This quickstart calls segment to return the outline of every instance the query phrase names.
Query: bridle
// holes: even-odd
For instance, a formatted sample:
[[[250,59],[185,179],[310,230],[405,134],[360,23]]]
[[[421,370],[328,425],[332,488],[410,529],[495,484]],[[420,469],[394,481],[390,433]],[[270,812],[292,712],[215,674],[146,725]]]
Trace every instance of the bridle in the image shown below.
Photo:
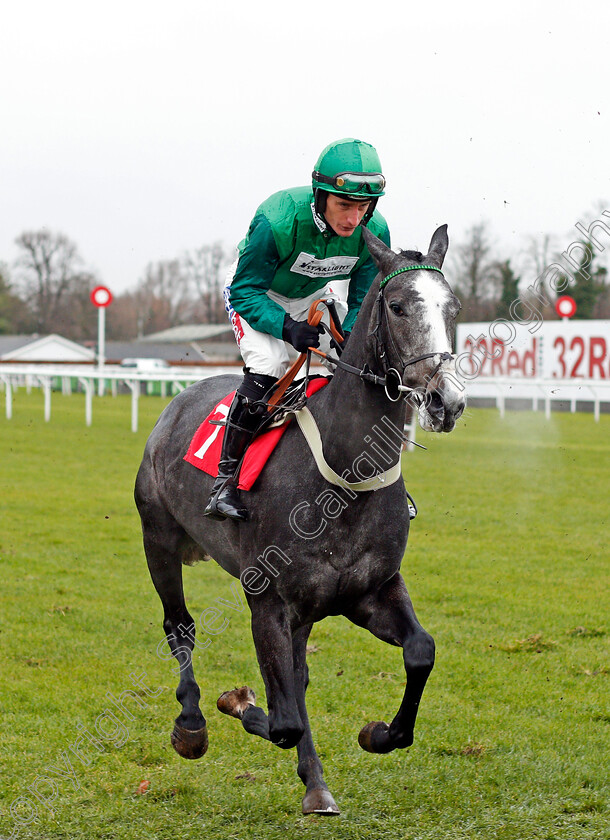
[[[332,345],[340,356],[335,358],[317,348],[309,347],[306,352],[302,352],[291,367],[264,398],[251,403],[250,410],[264,414],[264,418],[258,427],[257,434],[273,425],[282,424],[287,413],[297,413],[307,402],[306,390],[312,353],[324,359],[327,364],[339,368],[375,385],[382,386],[389,400],[397,402],[405,395],[413,394],[420,404],[425,400],[421,388],[406,386],[402,381],[408,367],[421,361],[439,358],[427,382],[431,382],[445,362],[451,361],[454,357],[450,352],[431,352],[404,360],[397,346],[387,315],[388,305],[384,296],[384,290],[389,280],[401,273],[414,270],[433,270],[443,274],[437,266],[416,264],[402,267],[387,275],[381,280],[375,304],[376,310],[375,324],[368,336],[374,339],[376,364],[384,371],[381,376],[371,371],[367,363],[361,368],[345,363],[340,357],[344,336],[333,300],[318,299],[311,304],[307,320],[310,325],[318,327],[330,335]],[[391,348],[402,365],[402,374],[395,368],[389,367],[386,349],[381,333],[384,322]],[[317,308],[320,302],[327,307],[330,317],[330,327],[322,322],[322,311]],[[305,363],[305,375],[298,385],[293,385],[294,378]],[[411,502],[417,511],[413,499],[409,496]]]
[[[420,390],[403,384],[403,378],[408,367],[422,361],[438,358],[438,362],[427,380],[432,381],[444,363],[453,360],[453,354],[446,352],[435,352],[424,354],[404,360],[397,346],[387,315],[388,305],[384,295],[385,286],[394,277],[404,272],[415,270],[432,270],[444,275],[438,267],[431,265],[414,264],[400,268],[387,275],[381,280],[375,304],[376,316],[375,325],[369,334],[374,340],[376,363],[383,372],[382,377],[372,372],[366,364],[363,368],[357,368],[312,347],[310,351],[323,358],[328,363],[356,375],[368,382],[384,387],[387,397],[392,401],[398,401],[402,396]],[[391,350],[402,366],[402,373],[395,368],[389,366],[385,343],[381,333],[384,326],[391,346]],[[334,346],[340,348],[331,324],[331,329],[321,322],[321,327],[335,339]]]
[[[393,401],[397,401],[403,392],[412,392],[418,390],[402,384],[407,368],[422,361],[438,358],[438,362],[432,372],[428,377],[428,382],[434,378],[444,363],[453,360],[453,355],[448,352],[435,352],[424,354],[404,360],[400,351],[397,346],[387,314],[388,305],[384,295],[385,288],[390,280],[401,273],[416,270],[433,270],[444,276],[440,268],[427,264],[414,264],[408,266],[404,266],[387,275],[381,280],[375,304],[376,316],[375,324],[370,334],[374,340],[376,361],[383,372],[385,381],[377,383],[384,385],[388,398]],[[392,353],[399,361],[402,368],[402,373],[389,365],[387,351],[381,334],[384,324]]]
[[[336,358],[316,348],[309,347],[307,352],[303,352],[283,377],[276,383],[272,396],[262,402],[269,412],[274,412],[276,407],[282,407],[282,399],[302,365],[306,363],[306,372],[301,389],[303,398],[312,353],[322,358],[328,364],[358,376],[362,380],[384,387],[387,398],[396,403],[402,395],[420,391],[420,389],[403,385],[402,380],[408,367],[424,360],[438,358],[438,362],[427,381],[431,381],[444,363],[453,359],[453,354],[446,352],[434,352],[403,360],[397,347],[386,312],[387,306],[384,296],[384,290],[389,280],[401,273],[414,270],[433,270],[443,274],[437,266],[416,264],[402,267],[390,273],[381,280],[376,301],[376,323],[369,336],[373,336],[375,344],[375,356],[377,364],[383,372],[381,376],[370,370],[368,363],[361,368],[346,363],[340,358],[343,333],[333,300],[318,299],[311,304],[307,323],[320,328],[331,336],[331,344],[340,355]],[[402,374],[396,369],[389,366],[385,345],[381,333],[384,322],[392,350],[400,361],[403,369]],[[330,315],[330,327],[322,322],[322,311],[317,308],[320,303],[326,305]],[[300,397],[295,396],[297,403]]]

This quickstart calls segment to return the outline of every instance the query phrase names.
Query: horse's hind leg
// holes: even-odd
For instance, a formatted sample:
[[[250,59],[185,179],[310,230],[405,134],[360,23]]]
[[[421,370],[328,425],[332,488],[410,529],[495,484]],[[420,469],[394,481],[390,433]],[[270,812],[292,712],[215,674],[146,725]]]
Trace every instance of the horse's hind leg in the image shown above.
[[[182,707],[182,711],[176,719],[171,741],[176,751],[184,758],[193,759],[199,758],[206,752],[208,743],[206,722],[199,707],[200,690],[194,676],[192,665],[192,652],[195,641],[195,629],[193,620],[185,605],[182,580],[182,556],[185,544],[188,540],[184,531],[167,512],[157,507],[154,511],[140,509],[142,520],[144,548],[152,580],[163,604],[164,614],[163,626],[171,652],[180,665],[180,676],[176,696]]]
[[[398,712],[389,726],[383,722],[372,722],[363,727],[359,735],[359,744],[365,750],[376,753],[387,753],[396,748],[405,748],[412,744],[414,727],[420,701],[425,685],[434,663],[434,641],[418,622],[402,576],[398,573],[377,591],[364,597],[356,607],[345,614],[351,621],[367,629],[382,640],[403,648],[403,655],[407,678],[407,682],[402,702]]]
[[[254,704],[254,693],[246,687],[223,693],[217,703],[219,710],[241,720],[246,731],[272,741],[276,745],[286,749],[296,746],[303,736],[304,728],[298,709],[295,688],[292,642],[292,632],[282,604],[275,598],[258,595],[248,598],[252,614],[252,633],[260,669],[265,685],[268,708],[268,714]]]
[[[323,772],[322,765],[315,749],[306,707],[305,698],[306,691],[309,681],[308,668],[306,660],[306,647],[312,624],[298,629],[293,635],[293,653],[295,688],[298,711],[305,728],[304,734],[297,745],[298,761],[298,774],[306,787],[306,794],[302,802],[302,814],[309,814],[314,813],[326,815],[338,815],[340,812],[323,778]]]

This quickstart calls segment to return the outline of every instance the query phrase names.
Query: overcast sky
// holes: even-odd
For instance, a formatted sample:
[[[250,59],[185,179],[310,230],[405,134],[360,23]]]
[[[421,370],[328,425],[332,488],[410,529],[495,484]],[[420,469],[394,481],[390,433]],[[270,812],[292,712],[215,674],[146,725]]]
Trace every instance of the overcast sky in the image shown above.
[[[174,258],[185,250],[221,239],[228,248],[240,241],[258,204],[275,190],[308,182],[319,151],[330,141],[353,135],[376,145],[389,183],[379,208],[389,221],[394,246],[426,249],[435,226],[446,221],[455,244],[476,221],[488,220],[500,258],[520,250],[527,235],[554,234],[563,249],[575,239],[574,222],[592,220],[596,204],[610,207],[610,4],[609,0],[504,2],[355,2],[263,0],[240,2],[107,0],[103,2],[21,0],[3,4],[0,20],[0,261],[11,262],[17,254],[14,240],[23,230],[44,227],[64,233],[76,242],[85,261],[116,294],[136,284],[149,261]]]

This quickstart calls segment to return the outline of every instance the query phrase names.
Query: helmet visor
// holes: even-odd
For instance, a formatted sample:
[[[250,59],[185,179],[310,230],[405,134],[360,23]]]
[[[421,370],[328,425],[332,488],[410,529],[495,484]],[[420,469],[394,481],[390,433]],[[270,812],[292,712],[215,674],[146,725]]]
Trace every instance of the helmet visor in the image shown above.
[[[314,171],[313,176],[314,180],[331,186],[335,188],[337,192],[351,194],[367,194],[372,196],[379,195],[383,192],[386,182],[384,176],[380,173],[362,173],[344,172],[331,177],[324,175],[318,171]]]

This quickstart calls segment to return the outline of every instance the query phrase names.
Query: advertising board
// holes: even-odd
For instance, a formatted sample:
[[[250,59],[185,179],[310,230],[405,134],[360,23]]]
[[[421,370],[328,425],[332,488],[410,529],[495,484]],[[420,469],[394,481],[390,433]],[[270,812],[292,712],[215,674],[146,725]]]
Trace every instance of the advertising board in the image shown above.
[[[610,380],[610,320],[560,320],[521,324],[511,321],[458,323],[456,341],[457,369],[459,376],[467,381],[479,378],[502,377],[524,378],[591,379]]]

